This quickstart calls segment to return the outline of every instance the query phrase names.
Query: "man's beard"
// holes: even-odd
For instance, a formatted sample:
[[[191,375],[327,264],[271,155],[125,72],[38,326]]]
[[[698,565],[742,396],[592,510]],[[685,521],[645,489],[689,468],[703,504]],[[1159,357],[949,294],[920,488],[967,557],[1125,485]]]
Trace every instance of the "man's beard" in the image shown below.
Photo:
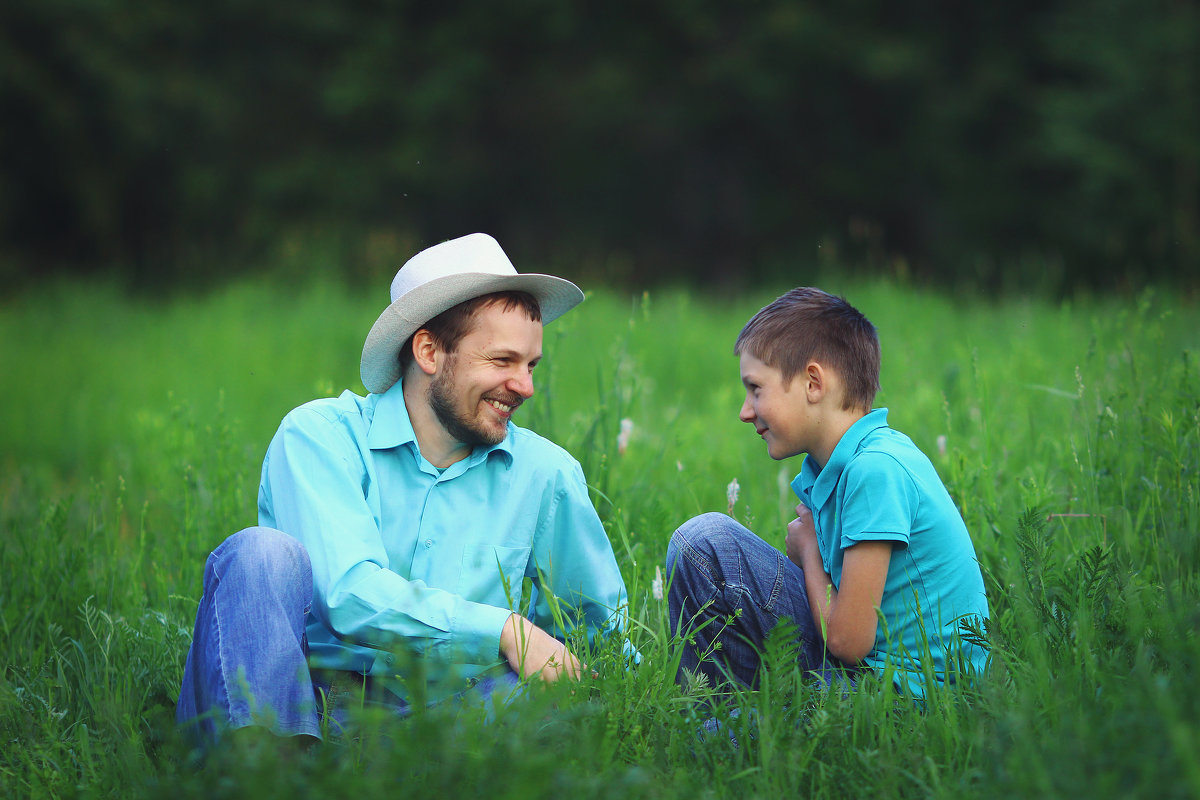
[[[455,392],[453,362],[452,358],[446,364],[445,370],[431,381],[428,390],[428,401],[439,422],[456,441],[470,447],[481,446],[489,447],[500,443],[507,435],[507,425],[497,432],[458,412],[455,406]]]

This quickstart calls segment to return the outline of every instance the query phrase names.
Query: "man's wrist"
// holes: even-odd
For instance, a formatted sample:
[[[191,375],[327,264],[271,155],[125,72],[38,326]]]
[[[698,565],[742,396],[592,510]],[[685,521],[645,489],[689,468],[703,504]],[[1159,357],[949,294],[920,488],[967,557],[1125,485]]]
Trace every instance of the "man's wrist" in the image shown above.
[[[498,656],[503,658],[507,657],[510,650],[515,646],[520,626],[520,617],[515,613],[510,613],[503,625],[499,638]]]

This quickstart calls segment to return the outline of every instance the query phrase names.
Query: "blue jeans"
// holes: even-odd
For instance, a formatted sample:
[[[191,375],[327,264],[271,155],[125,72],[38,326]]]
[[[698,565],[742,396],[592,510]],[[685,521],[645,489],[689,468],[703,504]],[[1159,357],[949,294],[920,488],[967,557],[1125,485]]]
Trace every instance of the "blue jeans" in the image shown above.
[[[769,634],[784,617],[795,625],[798,666],[825,683],[845,682],[852,670],[827,653],[810,609],[803,570],[758,536],[725,514],[711,512],[692,518],[675,531],[668,546],[666,564],[669,577],[668,604],[673,633],[685,633],[678,681],[686,680],[685,671],[707,676],[713,687],[730,681],[756,687],[762,649]]]
[[[197,611],[193,641],[188,654],[177,705],[177,721],[185,727],[194,726],[194,732],[203,743],[213,744],[225,731],[252,725],[264,726],[279,736],[307,735],[321,739],[323,724],[336,730],[344,723],[347,710],[365,700],[375,707],[385,706],[401,717],[409,712],[408,705],[360,674],[332,671],[309,672],[306,621],[313,600],[313,582],[309,557],[301,542],[277,530],[254,526],[230,536],[210,554],[205,567],[203,595]],[[472,689],[457,696],[468,703],[510,694],[518,679],[512,670],[498,676],[483,676]]]
[[[262,724],[280,736],[304,734],[320,738],[320,715],[307,660],[306,618],[313,596],[311,567],[307,553],[298,540],[270,528],[248,528],[229,537],[210,554],[205,567],[203,595],[198,608],[192,645],[188,654],[177,707],[177,722],[196,725],[199,738],[212,743],[224,730]]]

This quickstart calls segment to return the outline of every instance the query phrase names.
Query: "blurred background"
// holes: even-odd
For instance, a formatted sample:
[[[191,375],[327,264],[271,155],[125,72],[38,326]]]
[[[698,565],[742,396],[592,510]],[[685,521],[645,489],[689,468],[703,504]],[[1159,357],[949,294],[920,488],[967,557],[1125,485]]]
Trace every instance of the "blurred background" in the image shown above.
[[[0,284],[8,292],[52,274],[103,273],[138,291],[171,290],[263,270],[298,276],[324,271],[357,284],[380,285],[418,248],[477,229],[495,234],[524,271],[542,267],[585,282],[632,288],[671,284],[722,291],[782,280],[808,267],[870,273],[953,288],[1051,293],[1134,289],[1149,282],[1195,287],[1200,273],[1200,7],[1195,0],[812,1],[784,0],[509,0],[505,3],[390,0],[6,0],[0,9]]]

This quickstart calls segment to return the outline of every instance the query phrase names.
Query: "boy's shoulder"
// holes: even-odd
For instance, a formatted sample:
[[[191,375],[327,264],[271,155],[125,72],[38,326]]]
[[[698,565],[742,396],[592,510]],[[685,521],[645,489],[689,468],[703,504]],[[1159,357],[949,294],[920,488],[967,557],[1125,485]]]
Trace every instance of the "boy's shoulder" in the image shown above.
[[[917,458],[921,460],[927,460],[924,454],[915,444],[909,436],[885,424],[874,428],[866,433],[860,441],[853,458],[856,459],[865,455],[885,455],[902,460]]]
[[[916,480],[918,484],[923,484],[929,475],[936,472],[928,456],[905,434],[885,424],[872,428],[863,435],[845,466],[844,472],[855,475],[858,479],[889,475],[898,477],[904,475]]]

